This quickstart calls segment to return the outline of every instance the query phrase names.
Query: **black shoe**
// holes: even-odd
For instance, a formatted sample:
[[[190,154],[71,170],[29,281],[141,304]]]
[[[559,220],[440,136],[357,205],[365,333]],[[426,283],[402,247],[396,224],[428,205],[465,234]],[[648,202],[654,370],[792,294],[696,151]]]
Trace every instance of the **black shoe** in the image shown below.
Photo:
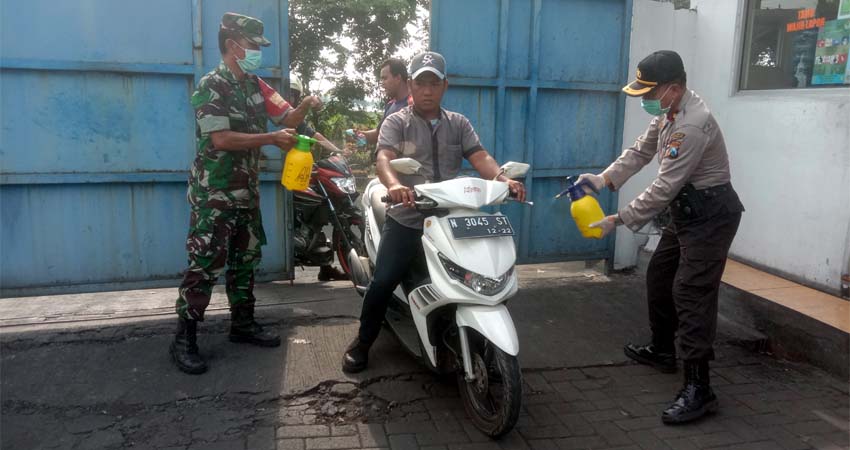
[[[199,353],[196,336],[197,336],[197,321],[181,318],[178,318],[178,327],[175,337],[170,346],[170,353],[175,364],[182,371],[189,374],[203,374],[207,369],[207,365]]]
[[[708,366],[708,361],[685,361],[685,383],[674,401],[662,414],[662,421],[666,424],[678,424],[693,421],[717,410],[718,404],[717,398],[709,385]]]
[[[343,356],[342,370],[347,373],[357,373],[363,371],[368,366],[368,354],[371,345],[363,343],[357,338],[355,338],[346,350]]]
[[[677,369],[676,360],[676,356],[674,351],[662,351],[652,344],[642,345],[637,345],[629,343],[624,348],[624,352],[626,356],[642,364],[649,365],[664,373],[675,373]]]
[[[321,266],[320,271],[318,275],[318,281],[327,282],[325,281],[346,280],[344,281],[350,280],[350,276],[346,273],[334,267],[330,266]]]
[[[231,326],[229,336],[229,341],[237,343],[247,343],[264,347],[279,347],[281,342],[279,335],[269,331],[264,330],[262,326],[255,321],[252,308],[239,308],[232,310],[231,316]]]

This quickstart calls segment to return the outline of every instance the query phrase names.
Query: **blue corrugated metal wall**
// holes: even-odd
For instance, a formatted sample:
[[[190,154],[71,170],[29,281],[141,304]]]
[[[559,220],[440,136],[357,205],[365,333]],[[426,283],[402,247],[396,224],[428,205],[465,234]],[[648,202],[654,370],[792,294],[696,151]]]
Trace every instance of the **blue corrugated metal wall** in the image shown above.
[[[234,10],[263,19],[272,46],[264,50],[264,67],[260,75],[277,82],[288,75],[288,0],[77,0],[69,3],[46,0],[3,0],[0,24],[0,159],[0,256],[0,295],[114,289],[156,284],[173,284],[187,264],[184,247],[189,211],[185,198],[187,171],[194,154],[194,117],[188,100],[196,80],[220,62],[217,34],[222,13]],[[267,276],[288,277],[291,270],[289,243],[282,239],[290,223],[288,199],[276,181],[280,166],[280,152],[269,148],[268,172],[263,174],[262,207],[269,245],[265,247],[261,270]]]
[[[526,181],[536,206],[530,208],[514,205],[502,208],[519,230],[518,241],[520,261],[527,262],[613,258],[613,237],[601,241],[581,238],[570,217],[569,201],[552,199],[563,187],[563,178],[568,175],[600,171],[619,154],[625,101],[619,89],[626,82],[632,0],[433,0],[431,14],[431,48],[446,56],[450,87],[443,104],[446,108],[464,113],[475,126],[484,144],[499,162],[514,160],[532,163],[532,170]],[[616,195],[607,192],[599,199],[603,209],[610,213],[616,209]]]

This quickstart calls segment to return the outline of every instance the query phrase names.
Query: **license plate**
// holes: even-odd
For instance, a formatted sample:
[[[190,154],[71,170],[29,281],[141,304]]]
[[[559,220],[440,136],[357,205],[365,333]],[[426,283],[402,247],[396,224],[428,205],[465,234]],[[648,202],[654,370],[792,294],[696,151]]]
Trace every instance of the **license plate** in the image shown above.
[[[514,231],[507,217],[499,215],[489,215],[486,216],[454,217],[447,219],[454,239],[485,238],[488,237],[514,236]]]

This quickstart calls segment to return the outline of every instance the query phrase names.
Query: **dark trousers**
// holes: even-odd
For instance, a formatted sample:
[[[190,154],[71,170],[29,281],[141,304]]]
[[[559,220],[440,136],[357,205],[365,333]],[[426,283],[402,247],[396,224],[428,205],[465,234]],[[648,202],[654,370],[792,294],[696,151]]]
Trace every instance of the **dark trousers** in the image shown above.
[[[664,229],[661,240],[649,263],[646,280],[650,322],[653,344],[664,350],[674,350],[674,340],[678,337],[679,355],[682,360],[714,360],[713,343],[716,331],[719,287],[729,249],[739,226],[743,207],[730,186],[730,192],[705,198],[698,218],[689,218],[673,213],[673,224]]]
[[[364,298],[360,321],[359,338],[362,343],[371,344],[376,340],[381,328],[387,308],[392,297],[393,292],[402,281],[413,261],[423,253],[421,240],[422,230],[410,228],[400,224],[388,216],[383,228],[376,261],[375,273]]]

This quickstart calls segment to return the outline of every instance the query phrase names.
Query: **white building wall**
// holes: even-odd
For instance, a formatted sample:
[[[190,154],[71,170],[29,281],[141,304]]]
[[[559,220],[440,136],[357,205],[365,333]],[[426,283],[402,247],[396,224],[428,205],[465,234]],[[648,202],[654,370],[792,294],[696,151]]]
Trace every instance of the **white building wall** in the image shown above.
[[[657,49],[674,49],[682,55],[688,75],[688,84],[707,101],[724,133],[732,167],[732,181],[746,208],[739,231],[731,250],[732,256],[786,277],[835,293],[839,291],[841,274],[848,271],[850,248],[850,87],[812,90],[737,91],[744,0],[712,0],[692,1],[692,10],[673,10],[672,4],[646,0],[634,0],[630,64],[632,68],[646,55]],[[620,226],[616,240],[615,267],[635,265],[638,245],[645,239]],[[626,108],[623,145],[628,147],[643,130],[651,118],[639,108],[639,100],[628,100]],[[619,202],[621,209],[647,186],[658,169],[652,165],[635,176],[620,192]]]

